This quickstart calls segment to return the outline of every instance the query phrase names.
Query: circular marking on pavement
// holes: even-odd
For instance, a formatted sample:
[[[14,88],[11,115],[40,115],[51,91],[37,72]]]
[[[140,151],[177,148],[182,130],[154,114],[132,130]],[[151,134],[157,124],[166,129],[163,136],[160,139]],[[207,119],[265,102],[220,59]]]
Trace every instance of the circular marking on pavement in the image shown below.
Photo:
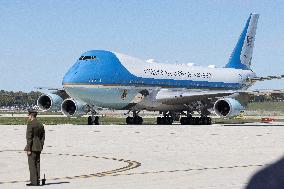
[[[176,170],[170,170],[152,171],[141,172],[127,173],[121,173],[109,175],[110,176],[123,176],[140,175],[152,174],[169,173],[183,172],[196,171],[201,171],[216,170],[229,169],[244,168],[261,167],[266,166],[271,164],[257,164],[255,165],[243,165],[229,166],[213,167],[195,168],[184,169]]]
[[[126,166],[119,168],[107,171],[90,174],[83,175],[79,175],[62,177],[58,177],[46,179],[47,180],[51,181],[65,179],[71,180],[74,179],[82,178],[101,177],[110,176],[114,174],[116,174],[133,169],[137,168],[141,166],[141,163],[136,161],[121,159],[110,157],[106,157],[92,156],[80,154],[70,154],[68,153],[64,154],[60,153],[58,154],[54,154],[60,156],[80,157],[87,158],[102,159],[106,160],[117,161],[126,163]],[[17,183],[30,182],[27,180],[25,181],[9,181],[1,182],[0,180],[0,185],[5,184],[12,184]],[[26,153],[21,150],[1,150],[0,153],[7,152]],[[52,155],[53,153],[44,152],[40,154],[43,154],[48,155]]]
[[[59,153],[58,156],[71,156],[82,157],[100,159],[105,159],[114,161],[118,161],[127,163],[127,165],[121,168],[115,169],[113,170],[96,173],[84,175],[79,175],[62,177],[52,178],[47,179],[47,180],[52,181],[64,179],[72,180],[73,179],[84,178],[99,177],[114,176],[112,177],[121,176],[143,175],[151,174],[172,173],[182,172],[201,171],[216,170],[231,169],[246,168],[261,167],[269,165],[270,164],[258,164],[238,165],[224,166],[214,167],[192,168],[185,169],[167,170],[138,172],[128,173],[121,173],[141,166],[141,163],[134,161],[122,159],[113,158],[105,157],[91,156],[79,154],[71,154],[67,153],[65,154]],[[7,184],[28,182],[30,181],[13,181],[1,182],[0,180],[0,185],[5,184]],[[1,150],[0,153],[7,152],[11,152],[24,153],[23,151],[15,150]],[[53,153],[41,153],[43,154],[47,154],[51,155]]]

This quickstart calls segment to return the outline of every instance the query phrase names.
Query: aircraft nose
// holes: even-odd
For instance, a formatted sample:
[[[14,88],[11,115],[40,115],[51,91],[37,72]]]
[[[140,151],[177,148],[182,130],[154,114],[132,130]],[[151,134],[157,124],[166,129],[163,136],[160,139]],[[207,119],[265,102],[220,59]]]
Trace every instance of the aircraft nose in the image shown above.
[[[105,80],[106,79],[111,80],[110,75],[112,75],[113,66],[116,65],[117,59],[117,58],[112,52],[99,50],[93,50],[82,54],[75,64],[72,66],[64,76],[62,82],[63,86],[65,84],[76,84],[100,82],[101,82],[103,78]]]
[[[74,64],[64,76],[62,83],[65,84],[73,84],[84,83],[88,83],[93,74],[95,73],[94,70],[93,64],[91,62],[87,62],[83,60],[83,62],[79,60]],[[91,71],[92,70],[94,71]]]
[[[76,83],[78,72],[79,64],[78,62],[73,66],[72,66],[64,76],[63,79],[62,83],[63,85],[65,84],[72,83]]]
[[[64,86],[64,84],[73,83],[73,78],[71,73],[69,72],[68,72],[64,75],[62,83]]]

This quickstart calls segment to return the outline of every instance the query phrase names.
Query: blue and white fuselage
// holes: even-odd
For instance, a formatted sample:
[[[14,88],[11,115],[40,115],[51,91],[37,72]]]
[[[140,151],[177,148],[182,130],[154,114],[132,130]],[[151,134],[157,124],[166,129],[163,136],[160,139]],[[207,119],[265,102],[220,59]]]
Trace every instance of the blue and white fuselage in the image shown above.
[[[187,65],[189,64],[175,64],[149,63],[140,59],[119,53],[101,50],[95,50],[89,51],[83,54],[64,76],[63,83],[64,88],[71,97],[78,101],[96,106],[119,109],[129,108],[130,103],[132,106],[142,101],[138,94],[142,94],[143,98],[150,94],[155,90],[163,88],[172,89],[183,89],[222,90],[235,90],[246,89],[252,85],[252,82],[248,82],[248,78],[253,78],[257,75],[250,69],[258,18],[259,14],[251,14],[248,19],[237,43],[232,53],[229,61],[224,68],[215,68]],[[148,109],[146,103],[139,108]],[[157,106],[157,110],[162,107]],[[147,95],[143,94],[146,90]]]
[[[118,109],[122,109],[130,104],[141,90],[146,89],[150,91],[156,88],[184,88],[188,89],[231,90],[236,90],[250,87],[251,83],[247,83],[247,78],[255,77],[255,73],[250,70],[246,70],[230,68],[213,68],[189,65],[187,64],[175,64],[149,63],[145,61],[122,54],[108,51],[98,50],[92,50],[83,54],[64,76],[63,83],[64,89],[75,99],[79,99],[84,102],[90,104],[95,104],[96,106],[113,108]],[[121,97],[124,90],[128,90],[125,98]]]

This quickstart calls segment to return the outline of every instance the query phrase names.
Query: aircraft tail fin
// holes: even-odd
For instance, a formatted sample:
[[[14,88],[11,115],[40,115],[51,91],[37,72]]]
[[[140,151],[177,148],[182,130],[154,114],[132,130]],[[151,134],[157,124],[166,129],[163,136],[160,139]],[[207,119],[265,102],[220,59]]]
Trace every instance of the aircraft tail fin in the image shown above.
[[[232,68],[239,69],[248,70],[250,69],[253,51],[254,44],[257,26],[258,18],[259,18],[259,14],[255,14],[251,13],[242,32],[236,45],[230,57],[229,61],[225,66],[225,68]]]

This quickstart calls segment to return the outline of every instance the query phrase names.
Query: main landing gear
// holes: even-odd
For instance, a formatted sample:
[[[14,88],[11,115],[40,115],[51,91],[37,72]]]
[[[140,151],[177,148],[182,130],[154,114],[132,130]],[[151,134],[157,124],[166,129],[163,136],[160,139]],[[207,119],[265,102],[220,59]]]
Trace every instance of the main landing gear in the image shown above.
[[[131,125],[131,124],[138,125],[142,125],[143,121],[143,118],[138,115],[139,112],[135,111],[133,111],[133,117],[128,116],[126,119],[126,124]]]
[[[211,125],[212,123],[212,119],[209,117],[205,116],[197,117],[192,117],[191,115],[187,117],[181,117],[180,121],[181,125]]]
[[[171,117],[157,117],[157,125],[172,125],[173,121],[173,118]]]
[[[126,119],[126,123],[129,125],[130,124],[138,125],[142,125],[143,121],[143,118],[139,116],[136,116],[132,117],[128,116]]]
[[[163,112],[163,117],[157,117],[157,125],[172,125],[172,124],[174,120],[173,116],[169,113]]]

